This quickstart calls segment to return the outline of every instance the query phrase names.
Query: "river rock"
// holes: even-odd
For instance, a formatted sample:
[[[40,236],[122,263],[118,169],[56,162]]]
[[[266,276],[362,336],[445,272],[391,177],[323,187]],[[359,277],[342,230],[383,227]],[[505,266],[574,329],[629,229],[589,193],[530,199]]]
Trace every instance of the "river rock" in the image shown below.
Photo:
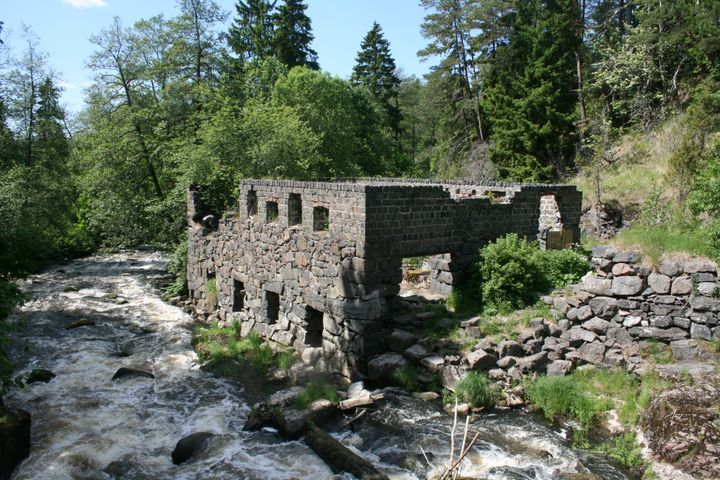
[[[154,374],[148,371],[140,369],[121,367],[115,373],[112,378],[114,380],[123,378],[127,377],[136,376],[150,378],[155,378]]]
[[[57,376],[55,373],[49,370],[43,369],[33,369],[27,376],[25,380],[25,384],[30,384],[38,382],[42,382],[47,383]]]
[[[367,369],[368,373],[368,378],[372,380],[377,380],[384,379],[388,380],[392,378],[393,374],[407,363],[405,359],[400,354],[394,353],[386,353],[378,356],[369,361]]]
[[[85,318],[78,320],[70,324],[65,327],[66,330],[71,330],[79,328],[85,326],[92,326],[96,325],[95,321],[88,319]]]
[[[0,407],[0,478],[9,479],[11,474],[17,465],[30,454],[31,417],[29,413],[23,410]]]
[[[206,448],[209,441],[216,435],[210,432],[197,432],[183,438],[179,441],[177,443],[171,455],[174,464],[178,465],[187,461],[196,456]]]
[[[720,463],[718,457],[720,450],[720,389],[710,384],[702,385],[682,385],[655,396],[643,416],[642,425],[648,446],[654,454],[698,478],[720,478]]]
[[[465,360],[471,370],[488,370],[496,365],[497,357],[481,349],[477,349],[465,355]]]
[[[404,356],[412,360],[419,361],[424,358],[428,356],[428,352],[423,346],[419,344],[415,344],[404,351]]]

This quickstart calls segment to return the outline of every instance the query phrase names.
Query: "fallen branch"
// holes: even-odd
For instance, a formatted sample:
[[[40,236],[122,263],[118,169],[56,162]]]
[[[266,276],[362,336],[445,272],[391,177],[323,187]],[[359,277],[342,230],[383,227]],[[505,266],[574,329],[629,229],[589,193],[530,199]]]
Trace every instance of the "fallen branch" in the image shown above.
[[[373,394],[365,395],[348,399],[340,402],[339,407],[342,410],[347,410],[359,407],[373,405],[377,401],[384,399],[384,393]]]
[[[325,432],[316,427],[311,427],[306,437],[305,441],[312,450],[336,473],[347,472],[362,480],[390,480],[387,476],[379,472],[373,465],[350,450]]]

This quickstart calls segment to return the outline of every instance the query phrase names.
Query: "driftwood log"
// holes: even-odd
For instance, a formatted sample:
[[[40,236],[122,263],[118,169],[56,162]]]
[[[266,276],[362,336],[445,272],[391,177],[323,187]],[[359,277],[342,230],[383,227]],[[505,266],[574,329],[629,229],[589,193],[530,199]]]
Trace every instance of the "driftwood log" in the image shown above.
[[[310,427],[305,439],[306,442],[315,453],[336,473],[347,472],[362,480],[389,480],[387,476],[379,472],[373,465],[356,454],[322,430],[316,427]]]

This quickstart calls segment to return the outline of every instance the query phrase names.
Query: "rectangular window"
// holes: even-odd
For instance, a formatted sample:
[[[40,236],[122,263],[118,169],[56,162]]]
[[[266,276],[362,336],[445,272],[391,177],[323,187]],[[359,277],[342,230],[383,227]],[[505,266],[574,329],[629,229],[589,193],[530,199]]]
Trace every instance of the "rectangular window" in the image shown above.
[[[288,199],[288,226],[298,225],[302,223],[302,203],[300,194],[294,193],[290,193]]]
[[[277,322],[279,317],[279,294],[267,291],[265,292],[266,308],[266,318],[268,324],[273,324]]]
[[[266,223],[273,223],[277,220],[278,216],[278,206],[277,202],[273,201],[267,201],[266,204]]]
[[[247,214],[249,218],[257,214],[258,205],[257,198],[257,194],[254,190],[250,190],[247,194]]]
[[[325,231],[329,230],[329,210],[324,207],[314,207],[313,212],[313,231]]]
[[[245,291],[243,283],[237,280],[233,280],[233,299],[232,312],[241,312],[244,308]]]
[[[318,347],[322,346],[323,320],[323,313],[310,307],[306,307],[306,319],[307,325],[305,335],[305,345],[312,347]]]

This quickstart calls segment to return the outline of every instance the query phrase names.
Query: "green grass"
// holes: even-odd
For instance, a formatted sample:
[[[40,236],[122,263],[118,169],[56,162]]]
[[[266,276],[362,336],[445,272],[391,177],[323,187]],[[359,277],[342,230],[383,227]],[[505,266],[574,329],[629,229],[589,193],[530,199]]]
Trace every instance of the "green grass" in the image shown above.
[[[420,386],[419,382],[417,378],[417,373],[415,368],[411,363],[406,363],[402,368],[395,372],[394,377],[396,381],[406,390],[411,392],[418,391]]]
[[[622,466],[629,469],[637,469],[644,470],[646,463],[642,456],[641,449],[633,432],[627,432],[598,445],[593,450],[603,453],[614,459]]]
[[[541,410],[545,417],[551,420],[573,419],[581,426],[575,433],[574,442],[579,445],[587,446],[587,432],[597,421],[599,415],[612,409],[616,409],[619,419],[624,426],[631,427],[637,425],[644,410],[648,407],[651,399],[660,391],[671,385],[654,374],[649,374],[639,379],[620,369],[607,370],[589,369],[575,372],[565,377],[540,377],[528,383],[526,396],[529,401]],[[631,462],[630,457],[622,461]]]
[[[655,364],[660,364],[660,365],[672,363],[673,357],[671,348],[667,345],[654,339],[647,339],[645,342],[643,347],[640,352],[643,358],[651,361]]]
[[[315,401],[321,399],[325,399],[337,404],[338,399],[337,393],[334,387],[325,380],[321,378],[314,378],[302,390],[295,403],[297,407],[304,409],[306,408]]]
[[[208,328],[196,327],[193,335],[192,343],[201,361],[211,361],[218,362],[225,359],[232,359],[246,361],[261,374],[267,374],[272,367],[276,367],[282,370],[288,370],[294,361],[294,356],[288,352],[281,352],[275,354],[269,344],[263,340],[257,332],[253,331],[245,338],[240,338],[239,329],[237,325],[221,328],[216,326]]]
[[[493,408],[497,400],[497,392],[495,388],[485,375],[477,372],[469,372],[465,377],[458,382],[455,388],[455,394],[459,402],[467,403],[476,408]]]
[[[712,257],[714,252],[713,248],[708,241],[707,236],[700,229],[676,229],[661,225],[655,226],[637,226],[621,231],[614,242],[620,248],[636,248],[657,263],[664,253],[684,253],[702,256]]]

